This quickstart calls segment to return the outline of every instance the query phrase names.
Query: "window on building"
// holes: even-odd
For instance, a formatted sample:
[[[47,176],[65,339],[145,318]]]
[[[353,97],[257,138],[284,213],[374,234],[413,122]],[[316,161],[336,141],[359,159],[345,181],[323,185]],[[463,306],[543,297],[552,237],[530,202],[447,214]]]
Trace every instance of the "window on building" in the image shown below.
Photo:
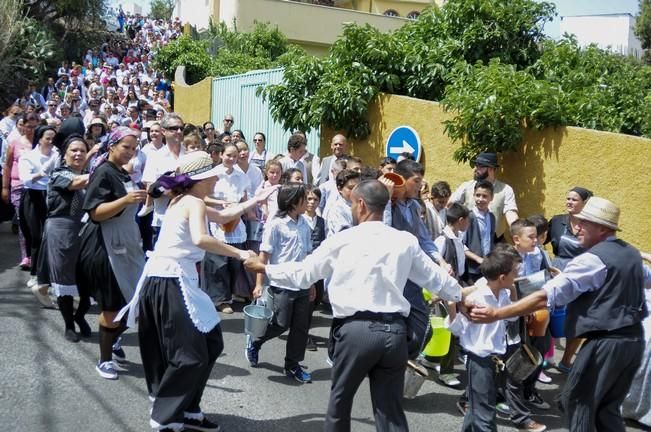
[[[400,16],[398,12],[392,9],[389,9],[384,12],[385,17],[386,16],[394,17],[398,17]]]
[[[416,19],[420,16],[420,12],[416,11],[411,11],[413,12],[408,13],[406,17],[409,19]]]

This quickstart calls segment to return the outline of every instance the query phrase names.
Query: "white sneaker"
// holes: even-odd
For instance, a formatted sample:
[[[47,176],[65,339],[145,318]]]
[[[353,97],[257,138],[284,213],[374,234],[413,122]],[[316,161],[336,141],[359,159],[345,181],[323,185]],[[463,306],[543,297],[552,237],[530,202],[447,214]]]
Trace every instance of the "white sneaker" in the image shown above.
[[[153,205],[149,205],[151,206],[143,206],[137,214],[137,216],[142,218],[152,212],[154,209]]]
[[[30,288],[31,288],[37,284],[37,277],[35,276],[31,276],[29,280],[27,282],[27,287]]]
[[[47,308],[54,308],[54,304],[48,294],[48,285],[41,285],[35,284],[31,287],[31,291],[42,305]]]

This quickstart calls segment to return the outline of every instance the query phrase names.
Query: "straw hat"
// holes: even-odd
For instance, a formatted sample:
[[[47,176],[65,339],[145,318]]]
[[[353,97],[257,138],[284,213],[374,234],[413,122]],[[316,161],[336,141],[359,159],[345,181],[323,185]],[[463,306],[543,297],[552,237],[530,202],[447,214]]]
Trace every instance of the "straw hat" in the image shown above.
[[[105,132],[108,130],[108,126],[107,125],[101,117],[96,117],[92,119],[89,125],[89,128],[93,126],[94,125],[100,125],[103,129],[104,133]]]
[[[212,177],[217,175],[217,171],[218,167],[214,166],[212,159],[208,153],[201,151],[196,151],[182,156],[179,160],[179,165],[177,169],[177,176],[185,175],[186,176],[193,180],[201,180]]]
[[[597,196],[590,197],[582,210],[578,215],[574,216],[579,219],[588,221],[619,231],[618,223],[620,214],[620,209],[615,204],[608,200]]]

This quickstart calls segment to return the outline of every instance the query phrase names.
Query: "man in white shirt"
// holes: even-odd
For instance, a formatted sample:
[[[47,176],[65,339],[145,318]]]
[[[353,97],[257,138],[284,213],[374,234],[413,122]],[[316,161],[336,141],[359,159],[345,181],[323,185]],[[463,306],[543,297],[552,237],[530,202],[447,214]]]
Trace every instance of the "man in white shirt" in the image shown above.
[[[499,166],[496,153],[489,153],[485,152],[479,154],[471,164],[474,170],[473,180],[468,181],[461,184],[450,197],[449,203],[457,202],[469,208],[473,208],[474,200],[473,196],[475,183],[482,180],[487,180],[493,183],[493,198],[489,207],[491,212],[495,215],[496,221],[495,234],[497,238],[502,237],[507,226],[501,221],[506,220],[506,225],[510,226],[518,217],[518,209],[514,192],[511,186],[496,179],[496,170]]]
[[[151,158],[147,160],[143,174],[142,179],[147,188],[166,172],[173,171],[178,167],[178,158],[184,154],[182,145],[184,123],[182,118],[178,114],[170,113],[165,115],[161,123],[162,132],[165,138],[166,145],[159,150],[151,154]],[[169,202],[169,197],[164,194],[154,199],[154,213],[152,223],[153,231],[154,231],[152,244],[155,246],[166,209]]]
[[[326,226],[326,236],[329,237],[337,233],[353,226],[353,220],[351,210],[351,196],[353,188],[361,181],[361,175],[357,172],[346,169],[338,174],[336,179],[337,193],[324,212],[323,216]]]
[[[334,177],[331,173],[332,169],[332,163],[336,160],[347,155],[348,151],[348,146],[346,137],[341,134],[337,134],[332,138],[331,147],[333,154],[322,159],[320,169],[317,176],[314,180],[314,185],[319,186],[330,179],[334,179]]]
[[[47,105],[47,111],[44,112],[40,115],[41,119],[47,120],[52,119],[58,119],[58,116],[56,112],[58,107],[58,103],[54,100],[48,100]]]
[[[333,362],[331,395],[325,421],[325,432],[350,430],[352,402],[357,389],[365,377],[369,377],[377,430],[407,431],[408,427],[402,406],[402,394],[407,353],[407,328],[405,320],[409,313],[409,303],[403,295],[403,289],[408,278],[446,300],[461,301],[461,289],[457,282],[431,260],[421,249],[416,238],[409,233],[396,230],[382,223],[383,213],[389,198],[388,190],[377,180],[366,180],[357,185],[352,194],[352,213],[355,226],[326,240],[303,261],[264,266],[258,257],[247,259],[244,265],[250,270],[266,274],[272,284],[295,284],[299,286],[308,286],[320,279],[330,278],[329,293],[334,318],[331,330],[330,351]]]
[[[23,114],[23,110],[20,105],[14,104],[9,108],[7,116],[0,120],[0,132],[5,136],[3,137],[8,137],[11,132],[16,128],[17,121]]]
[[[288,152],[286,156],[282,157],[279,161],[282,166],[283,172],[291,168],[295,168],[301,171],[304,183],[308,184],[308,175],[306,166],[302,159],[306,152],[306,147],[307,143],[305,137],[302,133],[295,133],[290,136],[287,146]]]
[[[234,125],[234,118],[232,114],[228,114],[224,116],[223,123],[223,129],[217,131],[216,135],[219,135],[225,133],[231,134],[233,125]]]
[[[335,179],[339,172],[345,169],[347,164],[344,158],[333,161],[330,172],[332,178],[323,183],[318,186],[321,192],[321,199],[319,203],[319,208],[321,215],[325,214],[325,210],[328,205],[328,203],[331,199],[335,199],[338,195],[338,191]]]

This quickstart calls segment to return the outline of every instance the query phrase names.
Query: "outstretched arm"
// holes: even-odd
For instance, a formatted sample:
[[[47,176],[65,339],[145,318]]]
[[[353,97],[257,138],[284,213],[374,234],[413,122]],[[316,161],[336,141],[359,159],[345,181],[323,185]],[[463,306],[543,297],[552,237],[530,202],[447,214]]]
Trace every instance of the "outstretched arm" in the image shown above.
[[[546,291],[541,289],[525,297],[518,301],[506,306],[499,308],[494,308],[489,306],[481,305],[472,306],[470,310],[470,316],[473,321],[484,323],[488,323],[509,318],[527,315],[537,310],[546,308],[548,300]]]

